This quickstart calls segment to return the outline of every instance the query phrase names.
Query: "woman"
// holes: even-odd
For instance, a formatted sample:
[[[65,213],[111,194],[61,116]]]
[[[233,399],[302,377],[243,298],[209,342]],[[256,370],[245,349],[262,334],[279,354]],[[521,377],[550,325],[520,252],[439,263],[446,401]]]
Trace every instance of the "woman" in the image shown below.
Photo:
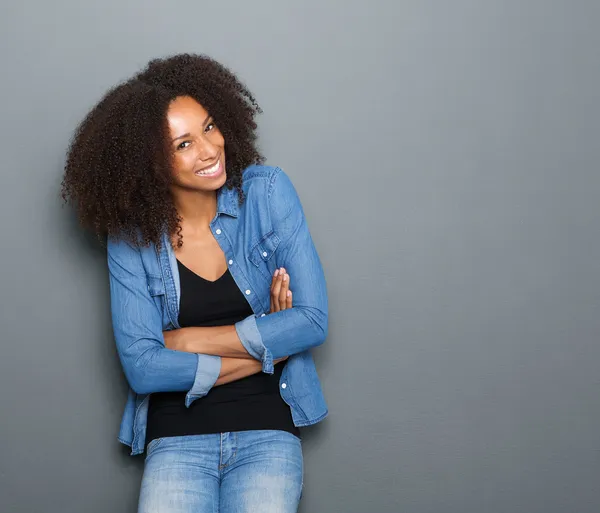
[[[69,149],[63,184],[63,197],[75,205],[81,222],[107,241],[113,327],[122,367],[131,387],[118,440],[131,447],[133,455],[147,451],[139,503],[139,512],[295,512],[301,495],[303,470],[299,427],[318,423],[328,412],[309,350],[323,342],[327,333],[327,293],[322,268],[307,227],[300,201],[290,180],[279,168],[265,166],[256,146],[255,117],[260,110],[252,95],[229,70],[208,57],[186,54],[152,61],[140,73],[109,91],[80,124]]]

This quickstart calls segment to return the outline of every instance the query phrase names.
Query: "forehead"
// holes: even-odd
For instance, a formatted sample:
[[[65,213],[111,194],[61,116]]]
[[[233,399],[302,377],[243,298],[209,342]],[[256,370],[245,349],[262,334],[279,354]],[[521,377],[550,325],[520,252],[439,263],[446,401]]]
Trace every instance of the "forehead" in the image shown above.
[[[170,104],[167,113],[167,119],[170,129],[177,131],[183,129],[187,132],[194,126],[201,126],[208,116],[208,113],[204,107],[194,99],[188,96],[181,96],[173,100]]]

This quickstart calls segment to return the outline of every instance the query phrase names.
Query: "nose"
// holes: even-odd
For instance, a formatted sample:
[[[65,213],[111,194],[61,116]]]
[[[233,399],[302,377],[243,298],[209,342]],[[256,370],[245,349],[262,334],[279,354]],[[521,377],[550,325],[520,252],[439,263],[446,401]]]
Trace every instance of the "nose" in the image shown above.
[[[202,138],[198,144],[198,159],[204,162],[213,160],[217,157],[218,153],[218,147],[210,142],[207,138]]]

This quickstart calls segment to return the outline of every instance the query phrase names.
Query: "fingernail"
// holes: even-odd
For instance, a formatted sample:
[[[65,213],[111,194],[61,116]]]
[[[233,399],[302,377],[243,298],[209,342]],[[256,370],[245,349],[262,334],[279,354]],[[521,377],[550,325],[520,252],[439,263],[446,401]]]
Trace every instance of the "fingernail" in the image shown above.
[[[279,272],[279,269],[277,269],[274,274],[275,277],[278,276]]]
[[[287,293],[287,297],[290,297],[291,295],[291,291],[288,290]]]
[[[286,273],[283,277],[283,281],[287,281],[288,280],[288,276]]]

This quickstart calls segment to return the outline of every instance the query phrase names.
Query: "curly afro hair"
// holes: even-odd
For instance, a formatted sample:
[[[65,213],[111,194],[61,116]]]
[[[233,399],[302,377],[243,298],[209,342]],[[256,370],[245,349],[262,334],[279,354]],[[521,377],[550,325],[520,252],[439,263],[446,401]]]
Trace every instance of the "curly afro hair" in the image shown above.
[[[242,171],[250,165],[264,161],[256,146],[256,117],[261,111],[252,94],[229,69],[207,56],[191,54],[180,54],[168,58],[151,60],[144,69],[128,80],[111,89],[87,115],[75,132],[68,150],[62,186],[62,196],[65,202],[73,204],[82,225],[92,230],[102,241],[107,237],[115,237],[139,245],[160,244],[164,231],[172,237],[180,231],[180,219],[176,211],[170,188],[172,177],[172,158],[168,143],[167,109],[172,100],[180,96],[190,96],[200,103],[211,115],[224,137],[227,163],[227,180],[224,187],[238,190],[240,204],[244,199],[242,189]],[[183,244],[179,235],[178,245]]]

